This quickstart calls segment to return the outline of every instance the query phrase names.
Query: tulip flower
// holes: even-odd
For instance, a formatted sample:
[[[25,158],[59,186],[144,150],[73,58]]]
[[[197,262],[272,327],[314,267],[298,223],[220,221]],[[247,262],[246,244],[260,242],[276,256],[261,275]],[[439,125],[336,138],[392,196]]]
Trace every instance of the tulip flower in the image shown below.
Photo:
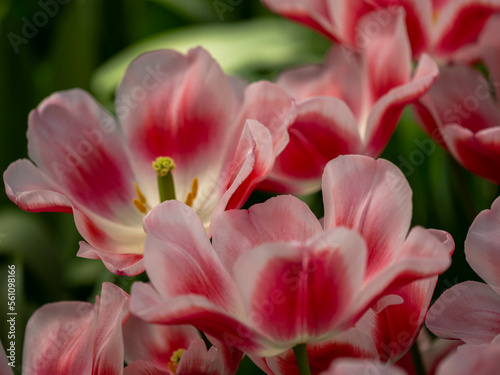
[[[430,330],[438,336],[444,338],[459,339],[468,344],[480,344],[491,343],[500,333],[500,249],[499,245],[500,229],[500,198],[496,199],[491,208],[480,213],[474,221],[469,230],[465,244],[466,259],[472,268],[487,284],[473,281],[467,281],[454,286],[443,293],[431,308],[426,320],[426,324]]]
[[[241,352],[225,346],[218,342],[208,352],[204,342],[195,328],[187,326],[157,326],[144,323],[129,315],[129,296],[114,284],[103,283],[101,298],[97,297],[95,305],[85,302],[61,302],[45,305],[34,313],[27,324],[24,352],[23,374],[51,375],[68,374],[148,375],[152,374],[181,375],[203,374],[208,375],[234,375],[242,356]],[[131,364],[124,368],[123,362]]]
[[[22,209],[32,212],[52,211],[73,213],[76,226],[86,242],[81,242],[78,255],[85,258],[101,259],[112,273],[135,275],[144,270],[142,260],[145,234],[142,227],[142,220],[152,207],[167,199],[177,199],[194,208],[207,229],[221,211],[242,206],[254,187],[270,172],[276,156],[284,147],[288,139],[287,129],[294,116],[294,102],[280,87],[261,81],[244,88],[240,81],[226,77],[219,66],[204,49],[198,48],[182,55],[169,49],[143,54],[131,64],[117,93],[116,106],[118,122],[82,90],[72,90],[53,94],[29,115],[28,153],[32,161],[22,159],[12,164],[3,175],[8,197]]]
[[[428,91],[437,78],[439,68],[427,55],[423,55],[412,78],[412,63],[410,46],[404,23],[404,13],[400,11],[359,55],[338,46],[333,47],[322,65],[311,65],[293,69],[284,73],[278,78],[277,83],[288,91],[297,101],[297,117],[289,130],[290,141],[283,152],[278,156],[272,172],[266,181],[260,185],[260,189],[297,194],[306,194],[318,191],[321,187],[321,176],[327,163],[339,155],[348,154],[362,154],[373,157],[378,157],[385,147],[396,127],[402,112],[406,105],[415,102]],[[370,22],[378,13],[373,13],[365,22]]]
[[[245,210],[230,210],[220,215],[215,226],[211,243],[202,223],[192,209],[179,202],[167,201],[154,208],[144,220],[146,234],[145,265],[151,284],[135,283],[132,288],[131,311],[142,320],[156,324],[190,324],[230,346],[236,347],[248,354],[262,357],[275,356],[293,347],[297,357],[304,357],[307,344],[330,339],[351,328],[371,306],[380,311],[398,299],[390,294],[413,281],[436,276],[450,265],[450,254],[442,239],[448,236],[437,237],[432,231],[417,227],[408,233],[411,217],[411,190],[400,170],[389,162],[361,156],[342,156],[327,164],[323,178],[323,193],[325,208],[324,228],[303,202],[291,196],[279,196]]]
[[[305,0],[263,0],[264,4],[277,13],[283,16],[306,25],[320,32],[336,42],[355,48],[363,48],[370,44],[375,35],[395,16],[400,8],[404,9],[406,16],[405,20],[414,57],[418,57],[421,53],[426,52],[442,60],[452,59],[455,53],[465,46],[476,41],[482,29],[490,16],[500,9],[500,0],[398,0],[394,1],[384,0],[375,0],[371,1],[361,0],[319,0],[315,1]],[[363,24],[364,17],[376,10],[380,10],[378,16],[368,23]]]

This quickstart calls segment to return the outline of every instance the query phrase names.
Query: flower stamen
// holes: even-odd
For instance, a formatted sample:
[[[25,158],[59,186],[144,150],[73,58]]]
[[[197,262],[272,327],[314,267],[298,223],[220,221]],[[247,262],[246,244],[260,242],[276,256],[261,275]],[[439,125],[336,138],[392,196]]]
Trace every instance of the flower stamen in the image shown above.
[[[190,207],[192,207],[193,202],[196,197],[197,197],[198,191],[198,179],[195,177],[193,180],[191,188],[191,190],[188,194],[184,203]]]
[[[140,190],[137,183],[135,182],[134,181],[134,186],[136,193],[137,198],[133,198],[133,203],[137,210],[143,214],[147,214],[151,208],[148,204],[146,199],[142,192]]]
[[[160,201],[161,203],[167,200],[176,199],[175,192],[173,177],[171,171],[174,170],[176,166],[172,158],[168,157],[158,157],[152,164],[153,169],[156,171],[158,178],[158,184]]]
[[[177,370],[180,360],[183,354],[186,350],[184,349],[179,349],[175,351],[174,351],[167,365],[171,372],[175,374]]]

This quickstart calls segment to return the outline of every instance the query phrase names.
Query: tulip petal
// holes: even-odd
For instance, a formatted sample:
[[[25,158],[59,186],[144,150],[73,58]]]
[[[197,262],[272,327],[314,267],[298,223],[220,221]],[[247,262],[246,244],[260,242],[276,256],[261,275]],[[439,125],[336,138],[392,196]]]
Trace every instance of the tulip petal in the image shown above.
[[[269,242],[282,242],[297,241],[304,242],[315,235],[322,232],[322,226],[306,204],[293,196],[279,196],[270,199],[264,203],[253,205],[247,210],[233,210],[222,213],[219,217],[212,240],[213,247],[227,270],[232,276],[234,271],[234,264],[240,255],[254,248]]]
[[[45,305],[36,311],[27,323],[23,354],[23,374],[85,374],[92,373],[92,361],[95,329],[97,328],[97,316],[94,312],[94,307],[91,303],[77,302],[60,302]]]
[[[320,188],[320,181],[325,165],[331,160],[340,155],[361,153],[362,147],[357,122],[347,105],[339,99],[327,97],[316,97],[300,102],[298,109],[298,116],[289,131],[290,135],[290,141],[285,149],[277,158],[272,172],[268,179],[260,187],[266,190],[286,191],[296,194],[304,194],[314,192]]]
[[[369,373],[373,373],[379,375],[406,375],[405,371],[398,367],[389,363],[384,363],[370,360],[352,359],[339,359],[334,361],[328,371],[321,373],[321,375],[364,375]]]
[[[13,363],[7,357],[6,352],[5,352],[2,344],[0,340],[0,370],[2,374],[7,375],[14,375],[13,371],[13,367],[15,366],[15,361],[13,366],[9,365],[9,363]]]
[[[272,337],[274,341],[283,343],[284,348],[289,348],[303,342],[308,342],[310,338],[317,340],[334,335],[338,324],[348,309],[354,296],[361,285],[366,263],[366,247],[361,237],[355,233],[344,228],[338,228],[326,234],[318,235],[306,245],[294,243],[273,243],[265,244],[240,256],[234,266],[235,278],[252,324],[259,331]]]
[[[490,287],[485,284],[472,281],[468,281],[454,286],[443,293],[430,309],[426,320],[426,324],[429,329],[439,337],[447,338],[460,339],[467,343],[478,344],[491,342],[500,331],[500,296],[493,291]]]
[[[404,107],[410,103],[415,102],[429,90],[436,80],[438,75],[438,69],[436,63],[428,56],[424,54],[420,59],[418,66],[412,81],[406,84],[392,89],[377,102],[372,109],[368,118],[365,139],[367,146],[365,152],[367,155],[378,156],[388,142],[396,127]]]
[[[465,243],[465,250],[467,261],[476,273],[496,291],[500,291],[500,273],[498,269],[500,262],[500,248],[498,244],[500,243],[500,199],[496,199],[490,210],[486,210],[480,213],[476,218],[470,228]]]
[[[432,42],[435,53],[445,56],[449,55],[468,43],[475,42],[490,16],[500,9],[500,1],[496,0],[458,0],[454,1],[450,1],[441,9],[439,17],[433,31],[434,38]],[[468,25],[465,29],[456,25]]]
[[[368,246],[368,262],[367,277],[385,268],[394,258],[401,247],[408,231],[411,219],[411,190],[401,171],[394,165],[384,160],[374,160],[367,157],[350,155],[338,157],[326,166],[323,178],[323,195],[325,210],[324,225],[325,229],[341,226],[345,226],[356,231],[362,235]]]
[[[133,363],[127,366],[123,370],[123,375],[171,375],[171,372],[162,369],[149,362],[142,360]]]
[[[180,202],[171,200],[154,207],[144,220],[144,228],[147,234],[145,245],[144,263],[151,281],[161,296],[172,296],[192,293],[197,295],[204,296],[221,308],[236,309],[238,304],[235,298],[234,284],[229,275],[220,262],[210,243],[207,233],[198,216],[191,208]]]

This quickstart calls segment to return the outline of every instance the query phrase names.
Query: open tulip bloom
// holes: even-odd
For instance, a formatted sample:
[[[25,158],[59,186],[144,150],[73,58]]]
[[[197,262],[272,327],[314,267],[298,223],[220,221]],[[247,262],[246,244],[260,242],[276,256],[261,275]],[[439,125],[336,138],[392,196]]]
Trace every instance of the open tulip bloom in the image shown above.
[[[279,196],[245,210],[231,210],[220,214],[214,229],[211,242],[200,219],[192,209],[177,201],[164,202],[151,210],[144,222],[146,236],[144,261],[151,284],[135,283],[132,288],[131,312],[146,322],[161,324],[190,324],[230,346],[234,346],[248,354],[262,357],[275,356],[293,347],[298,357],[305,353],[306,344],[330,339],[352,327],[371,307],[380,312],[389,305],[401,303],[403,299],[391,293],[414,281],[436,276],[449,266],[451,242],[448,234],[416,227],[408,233],[411,216],[411,190],[401,172],[389,162],[361,156],[342,156],[327,164],[323,178],[323,192],[325,211],[323,226],[304,203],[292,196]]]
[[[255,83],[246,87],[241,81],[226,77],[218,65],[205,50],[198,48],[188,52],[185,56],[170,50],[157,51],[142,55],[131,64],[118,91],[115,105],[119,124],[84,91],[74,90],[56,93],[45,100],[29,115],[28,152],[31,160],[18,160],[3,174],[8,197],[21,208],[30,212],[52,211],[73,213],[76,225],[86,242],[81,242],[78,255],[87,258],[101,259],[111,271],[119,274],[136,275],[144,270],[142,259],[145,234],[142,227],[142,219],[152,207],[167,199],[177,199],[194,208],[206,229],[221,211],[242,206],[254,187],[265,178],[272,168],[276,155],[281,152],[288,140],[287,129],[295,116],[293,100],[278,86],[265,82]]]

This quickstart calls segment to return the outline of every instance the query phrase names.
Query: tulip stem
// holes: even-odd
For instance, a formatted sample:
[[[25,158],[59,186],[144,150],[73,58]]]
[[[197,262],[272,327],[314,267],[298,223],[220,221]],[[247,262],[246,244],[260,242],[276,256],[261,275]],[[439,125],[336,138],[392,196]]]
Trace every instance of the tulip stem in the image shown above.
[[[293,351],[296,358],[297,363],[300,375],[311,375],[307,353],[306,346],[306,344],[299,344],[294,347],[293,346]]]
[[[416,342],[412,345],[411,349],[411,353],[414,366],[415,373],[418,375],[426,375],[425,367],[424,366],[423,361],[417,342]]]

